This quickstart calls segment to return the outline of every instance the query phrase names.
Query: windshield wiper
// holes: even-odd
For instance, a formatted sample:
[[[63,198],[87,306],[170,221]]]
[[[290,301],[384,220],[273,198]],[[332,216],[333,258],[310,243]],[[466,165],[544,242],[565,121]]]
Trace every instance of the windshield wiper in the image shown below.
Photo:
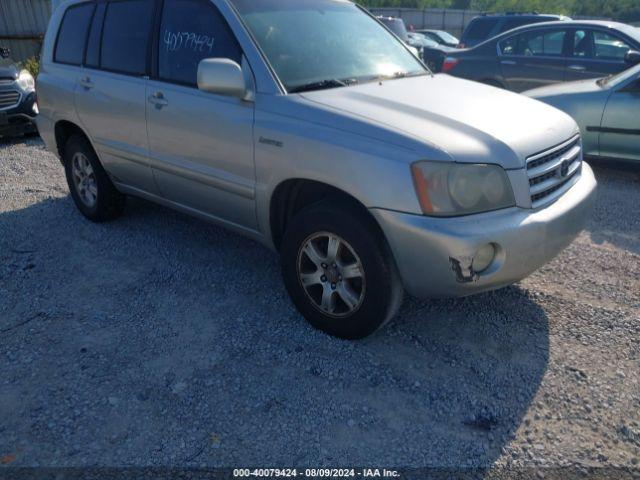
[[[413,77],[428,75],[430,74],[430,72],[424,71],[416,71],[410,72],[404,71],[400,71],[392,74],[377,75],[370,78],[370,81],[377,81],[399,79]]]
[[[287,91],[290,93],[297,93],[316,90],[344,87],[357,83],[357,79],[326,79],[318,81],[312,82],[293,87]]]

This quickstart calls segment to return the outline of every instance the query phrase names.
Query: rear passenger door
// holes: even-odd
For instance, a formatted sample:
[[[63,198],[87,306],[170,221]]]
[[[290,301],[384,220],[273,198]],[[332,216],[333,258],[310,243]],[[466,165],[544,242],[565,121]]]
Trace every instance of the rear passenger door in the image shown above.
[[[242,64],[242,51],[234,35],[220,11],[210,0],[164,0],[155,45],[153,78],[148,83],[146,91],[150,156],[155,177],[163,197],[170,201],[243,228],[256,229],[254,148],[253,140],[254,104],[241,99],[200,91],[197,87],[197,73],[199,62],[206,58],[226,58]],[[248,65],[244,64],[243,69],[249,82],[250,72]]]
[[[564,54],[566,30],[557,28],[544,28],[531,30],[508,37],[497,44],[503,76],[510,90],[519,92],[563,81],[566,63],[566,59]]]
[[[146,126],[146,92],[148,52],[156,4],[155,0],[114,0],[107,2],[98,2],[93,16],[91,29],[88,38],[84,66],[76,90],[76,109],[84,127],[89,134],[105,167],[116,183],[149,193],[158,193],[148,161],[148,148]]]
[[[576,29],[571,32],[571,50],[565,80],[570,81],[597,78],[620,72],[628,68],[625,59],[626,53],[632,48],[627,41],[608,31],[607,32],[596,29]]]

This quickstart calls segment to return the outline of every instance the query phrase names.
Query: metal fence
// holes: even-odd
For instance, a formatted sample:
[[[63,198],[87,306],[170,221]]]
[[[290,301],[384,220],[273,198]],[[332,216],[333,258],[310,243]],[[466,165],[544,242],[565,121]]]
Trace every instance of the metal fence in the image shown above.
[[[10,48],[12,57],[19,62],[34,56],[38,56],[41,48],[42,41],[51,13],[51,0],[0,0],[0,46]]]

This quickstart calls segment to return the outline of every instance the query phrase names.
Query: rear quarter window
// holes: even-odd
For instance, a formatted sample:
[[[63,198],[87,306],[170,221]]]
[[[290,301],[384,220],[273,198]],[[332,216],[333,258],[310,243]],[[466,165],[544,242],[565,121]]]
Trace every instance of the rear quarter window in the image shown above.
[[[95,6],[93,3],[86,3],[70,7],[65,13],[59,30],[55,48],[54,59],[55,62],[81,66],[83,61],[85,44],[88,32]]]

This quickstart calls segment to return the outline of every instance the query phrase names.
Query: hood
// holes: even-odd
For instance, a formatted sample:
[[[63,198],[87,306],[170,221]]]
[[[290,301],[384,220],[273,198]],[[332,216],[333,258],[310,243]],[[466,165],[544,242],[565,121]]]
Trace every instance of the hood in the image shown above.
[[[13,80],[17,79],[19,75],[19,71],[15,64],[5,63],[6,64],[0,63],[0,79],[13,79]]]
[[[340,111],[354,115],[375,125],[410,137],[433,148],[443,151],[452,159],[458,162],[475,163],[497,163],[508,169],[523,168],[527,157],[563,142],[579,132],[576,123],[566,114],[552,107],[527,97],[489,86],[440,74],[433,76],[425,76],[370,83],[348,87],[302,93],[306,100]]]
[[[553,97],[563,95],[571,95],[598,92],[602,91],[604,89],[598,85],[598,79],[588,79],[590,80],[585,80],[573,82],[560,83],[535,89],[524,92],[523,94],[532,98],[538,98]]]

